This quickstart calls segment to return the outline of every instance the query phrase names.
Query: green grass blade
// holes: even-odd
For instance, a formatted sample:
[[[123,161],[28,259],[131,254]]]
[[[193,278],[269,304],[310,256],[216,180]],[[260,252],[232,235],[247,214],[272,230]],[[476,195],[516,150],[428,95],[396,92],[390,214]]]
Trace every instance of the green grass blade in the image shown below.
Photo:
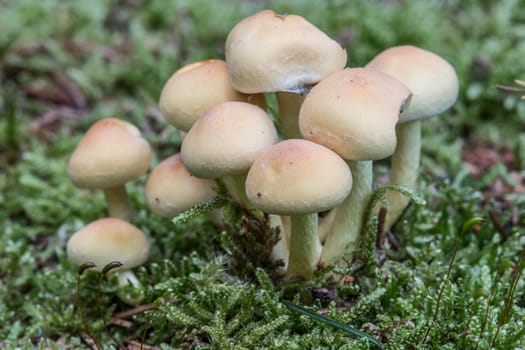
[[[313,312],[305,309],[299,306],[287,301],[280,301],[285,305],[293,311],[303,314],[312,318],[322,323],[344,331],[353,335],[360,338],[365,338],[373,344],[379,346],[381,349],[383,346],[380,341],[370,335],[359,330],[323,316]]]

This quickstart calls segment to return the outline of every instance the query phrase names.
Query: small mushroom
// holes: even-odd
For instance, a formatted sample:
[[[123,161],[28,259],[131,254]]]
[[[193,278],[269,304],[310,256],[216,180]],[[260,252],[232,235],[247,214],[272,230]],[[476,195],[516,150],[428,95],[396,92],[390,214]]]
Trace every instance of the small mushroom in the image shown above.
[[[198,61],[185,66],[176,71],[168,80],[163,87],[159,100],[159,107],[162,114],[166,121],[181,131],[186,132],[190,129],[197,119],[201,117],[207,110],[216,105],[228,101],[239,101],[252,103],[265,109],[265,101],[263,95],[245,94],[235,91],[230,82],[227,69],[226,64],[223,60],[215,59],[210,60]]]
[[[352,251],[360,235],[365,207],[372,192],[372,161],[388,157],[394,152],[396,143],[395,128],[400,110],[410,98],[410,90],[399,81],[381,72],[364,68],[349,68],[331,74],[312,89],[303,102],[299,116],[299,127],[304,138],[330,148],[346,160],[352,172],[353,182],[352,192],[336,210],[331,231],[326,240],[321,257],[321,262],[330,263],[346,251]]]
[[[421,120],[437,115],[447,110],[457,99],[459,84],[455,70],[447,61],[434,53],[414,46],[406,45],[393,47],[385,50],[380,53],[368,63],[366,67],[383,72],[403,82],[413,93],[411,102],[407,109],[401,113],[396,131],[397,137],[397,146],[392,158],[392,166],[390,183],[415,188],[419,170],[421,147]],[[389,192],[387,196],[389,203],[384,229],[388,230],[401,216],[409,201],[407,197],[397,192]]]
[[[171,218],[176,216],[196,205],[211,200],[215,195],[215,182],[207,179],[201,179],[190,174],[182,162],[180,154],[178,153],[160,162],[149,175],[145,185],[145,196],[148,206],[152,212],[159,216]]]
[[[318,213],[329,209],[341,203],[349,193],[352,185],[352,176],[345,162],[336,153],[325,147],[309,141],[300,139],[290,139],[275,144],[257,158],[249,170],[246,180],[246,191],[248,198],[256,208],[271,214],[289,215],[291,219],[291,234],[289,244],[290,249],[287,273],[287,278],[296,278],[311,279],[320,254],[321,246],[317,233]]]
[[[79,266],[87,262],[92,262],[96,265],[95,270],[101,272],[107,264],[117,261],[122,264],[120,267],[110,270],[108,277],[117,276],[120,286],[125,286],[130,285],[134,287],[141,286],[132,269],[142,264],[148,259],[150,247],[147,238],[143,232],[128,222],[117,218],[103,218],[95,221],[89,224],[71,236],[67,244],[67,256],[74,263]],[[124,301],[133,303],[138,300],[128,299]]]
[[[77,187],[89,189],[102,189],[104,192],[110,216],[129,221],[131,217],[131,210],[125,186],[126,183],[142,175],[148,170],[151,160],[151,150],[147,141],[141,137],[139,129],[127,122],[112,118],[106,118],[98,121],[92,125],[80,141],[69,160],[68,167],[69,177]]]
[[[257,106],[243,102],[224,102],[207,111],[202,117],[197,120],[186,136],[181,147],[182,161],[190,173],[195,176],[206,179],[212,179],[223,178],[231,190],[234,198],[244,205],[248,205],[244,188],[245,176],[255,159],[265,150],[278,141],[277,133],[272,121],[266,112]]]

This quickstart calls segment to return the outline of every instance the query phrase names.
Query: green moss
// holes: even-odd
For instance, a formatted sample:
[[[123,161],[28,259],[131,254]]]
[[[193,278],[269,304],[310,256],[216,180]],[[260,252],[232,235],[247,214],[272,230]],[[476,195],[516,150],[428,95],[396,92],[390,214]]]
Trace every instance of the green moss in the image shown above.
[[[421,1],[274,1],[263,4],[279,12],[303,15],[346,46],[351,66],[363,65],[378,52],[391,45],[413,43],[441,54],[457,68],[461,84],[460,98],[451,111],[424,126],[424,154],[419,194],[427,204],[411,206],[393,232],[400,246],[374,248],[375,221],[370,220],[368,250],[361,252],[359,261],[350,260],[338,266],[319,271],[314,280],[303,284],[282,284],[264,253],[279,233],[268,229],[263,220],[230,206],[227,224],[221,228],[200,217],[175,225],[168,219],[155,218],[146,209],[142,191],[144,177],[128,185],[134,212],[133,222],[147,233],[153,246],[150,262],[137,270],[146,300],[154,308],[126,318],[134,327],[109,326],[113,335],[121,344],[136,341],[166,349],[306,349],[370,349],[371,343],[289,309],[281,301],[288,300],[343,324],[369,333],[382,342],[385,349],[421,348],[470,349],[507,349],[525,347],[525,280],[516,273],[523,269],[519,258],[525,248],[524,193],[501,190],[495,198],[489,190],[496,182],[505,188],[517,187],[515,175],[522,173],[524,108],[518,97],[495,89],[496,83],[509,84],[525,71],[524,21],[525,10],[518,0],[425,2]],[[89,349],[80,332],[87,330],[80,317],[76,291],[78,268],[67,261],[64,248],[69,236],[91,220],[107,215],[101,192],[76,189],[67,178],[66,164],[69,154],[89,125],[100,117],[121,117],[138,125],[156,150],[155,162],[179,150],[180,138],[160,117],[155,106],[160,90],[170,74],[182,65],[195,60],[223,56],[223,42],[230,28],[241,18],[263,7],[262,3],[247,1],[224,1],[130,2],[99,1],[89,6],[81,3],[22,0],[3,4],[0,18],[3,34],[0,39],[0,229],[0,347],[8,349]],[[98,274],[88,270],[81,278],[81,295],[90,332],[106,350],[115,346],[104,330],[102,319],[132,308],[119,300],[117,283],[104,280],[98,301]],[[517,149],[514,165],[499,164],[475,179],[463,164],[461,153],[464,135],[485,139]],[[48,91],[60,90],[51,78],[53,72],[65,75],[87,101],[82,107],[69,100],[59,103],[28,92],[43,85]],[[473,217],[490,219],[489,210],[495,217],[463,237],[427,341],[421,343],[435,313],[438,294],[463,223]],[[504,322],[502,317],[514,278],[516,285]],[[42,117],[49,112],[55,113],[55,121]],[[98,304],[104,307],[103,315],[98,314]]]

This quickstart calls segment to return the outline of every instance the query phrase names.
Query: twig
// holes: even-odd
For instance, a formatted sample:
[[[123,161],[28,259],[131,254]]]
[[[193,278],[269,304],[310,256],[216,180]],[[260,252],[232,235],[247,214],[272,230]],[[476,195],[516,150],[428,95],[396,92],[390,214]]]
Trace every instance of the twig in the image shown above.
[[[494,227],[501,235],[504,241],[506,241],[508,237],[508,233],[503,226],[502,226],[498,216],[494,209],[492,209],[488,211],[489,217]]]
[[[154,309],[158,308],[158,303],[149,303],[151,304],[147,304],[143,305],[127,310],[119,312],[113,315],[112,318],[119,319],[123,319],[145,312]],[[166,305],[171,303],[175,301],[177,299],[173,298],[172,298],[165,301],[163,301],[161,305]]]
[[[103,269],[99,276],[98,283],[97,302],[99,313],[103,323],[104,329],[106,333],[112,340],[117,346],[117,349],[124,349],[124,347],[113,335],[109,330],[108,323],[105,319],[104,314],[101,303],[101,286],[103,277],[112,269],[118,268],[122,266],[122,262],[115,261],[107,264]]]
[[[93,337],[88,333],[83,331],[80,332],[81,337],[86,344],[93,350],[99,350],[101,349],[97,344]]]
[[[129,344],[128,349],[131,350],[139,349],[146,350],[159,350],[162,348],[155,346],[147,345],[140,342],[134,341],[130,341]]]

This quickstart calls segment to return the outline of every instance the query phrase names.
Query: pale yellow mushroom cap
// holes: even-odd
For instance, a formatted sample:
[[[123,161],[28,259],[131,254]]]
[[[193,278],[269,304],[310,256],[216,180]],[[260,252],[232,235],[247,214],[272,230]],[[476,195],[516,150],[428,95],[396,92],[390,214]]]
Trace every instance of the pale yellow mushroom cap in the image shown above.
[[[400,110],[405,106],[411,94],[409,89],[396,79],[378,71],[364,68],[348,68],[332,74],[315,86],[306,97],[302,105],[299,115],[299,125],[301,133],[305,139],[321,144],[333,150],[346,160],[375,160],[388,157],[395,151],[396,139],[395,127],[398,120]]]
[[[96,264],[96,270],[101,271],[109,262],[118,261],[124,265],[118,269],[123,270],[131,269],[144,263],[149,256],[149,244],[147,239],[143,232],[128,222],[117,218],[104,218],[95,221],[89,224],[82,229],[71,236],[67,244],[67,255],[70,260],[77,265],[81,265],[87,262],[92,262]]]
[[[174,217],[196,205],[210,200],[217,194],[214,192],[215,182],[211,180],[201,179],[194,176],[189,173],[182,162],[180,154],[175,154],[158,164],[149,175],[145,185],[145,195],[148,206],[153,213],[162,217]]]
[[[148,170],[151,160],[151,148],[147,141],[141,137],[139,129],[125,121],[112,118],[106,118],[98,121],[91,126],[78,144],[69,161],[68,172],[73,183],[80,188],[101,189],[119,186],[142,175]]]
[[[229,175],[241,174],[247,171],[257,156],[273,144],[278,141],[277,133],[272,121],[265,111],[254,105],[242,102],[224,102],[212,108],[196,121],[185,137],[181,147],[181,153],[184,164],[190,173],[201,178],[217,178]]]
[[[341,203],[348,195],[352,186],[352,178],[350,170],[345,161],[331,150],[321,145],[303,139],[290,139],[277,143],[256,159],[248,173],[246,181],[246,194],[255,207],[269,213],[284,215],[305,214],[325,211]]]
[[[432,52],[414,46],[406,45],[393,47],[385,50],[380,53],[368,63],[366,67],[380,71],[390,75],[404,83],[413,93],[410,105],[400,116],[399,122],[406,122],[431,117],[441,113],[448,109],[457,99],[459,88],[459,82],[454,68],[444,59]]]
[[[297,15],[279,15],[270,10],[263,10],[240,21],[230,32],[226,40],[225,53],[229,73],[234,88],[245,93],[273,92],[277,91],[302,92],[332,72],[342,69],[346,64],[347,57],[346,52],[341,46],[312,24],[302,17]]]
[[[195,121],[205,113],[210,108],[220,103],[227,101],[239,101],[253,103],[265,109],[264,95],[249,95],[238,92],[232,87],[225,62],[217,58],[193,63],[185,66],[176,71],[168,80],[164,86],[159,99],[159,108],[166,121],[180,130],[185,132],[189,130]]]

